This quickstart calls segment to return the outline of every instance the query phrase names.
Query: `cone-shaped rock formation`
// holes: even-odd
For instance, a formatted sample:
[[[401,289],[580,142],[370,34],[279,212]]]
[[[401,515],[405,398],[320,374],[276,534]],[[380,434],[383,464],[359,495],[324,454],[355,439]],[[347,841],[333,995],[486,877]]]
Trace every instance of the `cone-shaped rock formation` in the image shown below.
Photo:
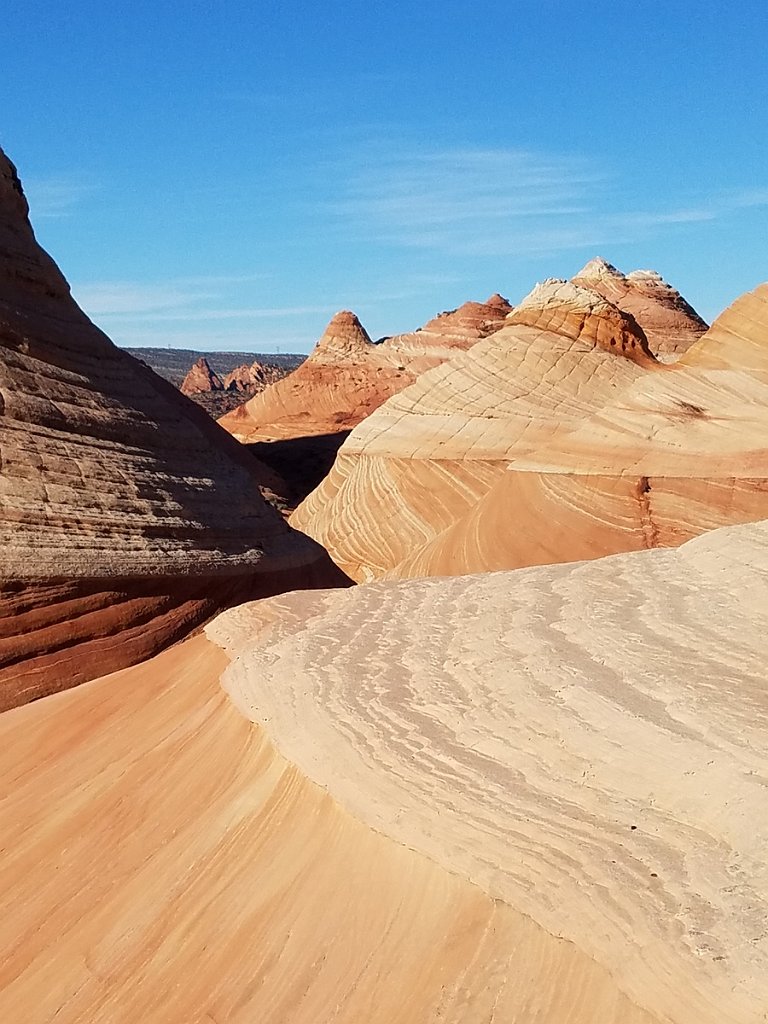
[[[200,357],[187,374],[181,386],[181,392],[186,395],[192,395],[225,390],[225,384],[219,376],[213,371],[205,357]]]
[[[19,179],[10,161],[0,152],[0,449],[2,453],[0,520],[0,709],[138,660],[179,636],[237,593],[304,585],[324,563],[322,551],[288,529],[260,497],[258,464],[198,408],[140,362],[115,347],[77,307],[60,272],[35,241]]]

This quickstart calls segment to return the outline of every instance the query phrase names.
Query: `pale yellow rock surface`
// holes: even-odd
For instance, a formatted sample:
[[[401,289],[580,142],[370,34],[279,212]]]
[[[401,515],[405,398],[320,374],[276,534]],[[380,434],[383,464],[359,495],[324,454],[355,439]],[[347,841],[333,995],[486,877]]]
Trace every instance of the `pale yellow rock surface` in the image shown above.
[[[513,1022],[530,1024],[656,1024],[656,1018],[634,1005],[604,968],[577,948],[433,861],[371,830],[278,755],[268,739],[230,704],[217,680],[227,660],[218,648],[199,636],[146,663],[0,716],[0,834],[4,853],[0,862],[0,1019],[6,1024],[328,1024],[400,1024]]]
[[[768,523],[718,530],[675,549],[632,553],[589,562],[457,578],[377,583],[345,592],[287,595],[224,613],[207,630],[234,658],[223,681],[236,706],[266,728],[279,750],[358,819],[478,886],[602,965],[631,1000],[657,1020],[680,1024],[759,1024],[768,1008],[768,789],[764,753],[768,703],[763,670],[768,650]],[[529,1021],[526,1012],[492,1019]],[[594,1008],[592,1021],[610,1019]]]

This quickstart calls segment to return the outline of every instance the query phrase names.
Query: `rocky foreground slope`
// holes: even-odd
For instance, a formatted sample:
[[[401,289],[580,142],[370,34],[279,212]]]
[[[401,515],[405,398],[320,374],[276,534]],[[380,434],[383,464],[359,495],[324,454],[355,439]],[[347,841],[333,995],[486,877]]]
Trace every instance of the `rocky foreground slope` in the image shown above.
[[[19,179],[11,162],[0,152],[0,448],[2,455],[0,518],[0,709],[147,657],[238,596],[303,585],[328,573],[327,561],[319,547],[292,532],[262,499],[259,488],[271,476],[202,411],[141,363],[115,347],[78,308],[60,271],[35,241]]]
[[[768,388],[750,353],[768,349],[768,287],[741,298],[671,367],[656,360],[644,330],[632,316],[592,289],[559,280],[537,287],[506,319],[504,327],[446,364],[428,372],[359,425],[344,444],[327,479],[300,506],[290,521],[325,545],[336,562],[359,581],[383,575],[407,576],[453,574],[574,560],[648,547],[672,546],[714,527],[757,519],[768,514],[768,459],[763,440],[768,430]],[[738,338],[716,369],[711,364],[724,335]]]
[[[7,850],[0,865],[0,1017],[37,1024],[114,1024],[132,1021],[316,1024],[321,1021],[590,1024],[760,1024],[768,1001],[768,876],[764,854],[768,813],[763,754],[768,705],[762,672],[767,644],[768,524],[719,530],[674,550],[646,551],[578,564],[451,579],[379,583],[353,590],[285,595],[228,611],[197,636],[143,665],[0,716],[0,775],[10,783],[0,799],[0,829]]]

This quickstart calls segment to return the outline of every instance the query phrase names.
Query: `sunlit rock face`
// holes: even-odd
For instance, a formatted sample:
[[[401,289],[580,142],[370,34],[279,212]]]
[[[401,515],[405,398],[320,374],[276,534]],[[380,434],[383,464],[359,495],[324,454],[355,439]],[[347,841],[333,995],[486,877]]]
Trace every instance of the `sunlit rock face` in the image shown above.
[[[258,442],[331,434],[352,429],[389,398],[413,382],[421,372],[442,362],[501,327],[511,306],[497,294],[484,303],[468,302],[454,311],[441,314],[418,331],[389,338],[378,344],[373,343],[356,315],[350,311],[341,311],[333,317],[308,359],[290,375],[267,388],[244,405],[221,418],[220,424],[243,442]]]
[[[60,271],[35,241],[19,179],[10,161],[0,152],[0,449],[2,453],[0,532],[0,707],[17,703],[135,661],[181,635],[239,593],[299,584],[323,565],[322,551],[292,532],[261,498],[258,464],[199,409],[141,363],[115,347],[77,306]]]
[[[684,298],[655,271],[637,270],[624,274],[599,256],[589,261],[573,279],[574,283],[593,289],[635,318],[645,333],[652,351],[663,362],[674,362],[688,350],[707,330],[707,324]]]
[[[768,459],[762,438],[768,428],[768,389],[758,367],[768,340],[763,289],[736,302],[674,367],[659,362],[639,320],[593,289],[552,279],[539,286],[507,317],[503,328],[444,365],[425,374],[356,428],[342,447],[330,475],[296,510],[291,522],[326,545],[335,561],[357,579],[463,573],[595,557],[644,547],[673,546],[714,527],[757,519],[767,514]]]

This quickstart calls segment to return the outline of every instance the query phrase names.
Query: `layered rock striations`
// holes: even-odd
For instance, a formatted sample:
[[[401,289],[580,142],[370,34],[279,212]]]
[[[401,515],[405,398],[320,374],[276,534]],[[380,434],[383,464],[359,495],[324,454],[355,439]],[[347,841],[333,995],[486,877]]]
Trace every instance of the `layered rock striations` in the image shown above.
[[[523,988],[498,1018],[525,1022],[579,1019],[579,1006],[601,1021],[632,1019],[630,1009],[672,1024],[743,1024],[759,1020],[768,1002],[768,874],[763,853],[768,837],[768,795],[762,775],[768,704],[762,670],[768,650],[765,615],[768,586],[768,522],[715,531],[675,549],[637,552],[589,562],[447,579],[380,582],[345,592],[288,595],[223,614],[207,630],[234,657],[223,682],[236,706],[268,730],[280,752],[359,820],[481,890],[561,940],[539,998],[558,992],[568,1010],[529,1003]],[[559,971],[576,952],[608,974],[627,1003],[598,1009],[586,977]],[[536,966],[539,957],[523,939],[514,960]]]
[[[602,258],[591,259],[573,279],[574,283],[593,289],[634,317],[643,329],[653,352],[663,362],[674,362],[707,331],[707,324],[686,300],[655,271],[637,270],[624,274]]]
[[[34,239],[21,186],[12,164],[0,153],[0,532],[0,709],[133,662],[182,635],[235,596],[307,584],[324,563],[323,552],[288,529],[260,497],[260,465],[191,402],[138,361],[115,347],[77,307],[59,270]]]
[[[766,514],[768,459],[758,438],[768,427],[768,394],[765,383],[747,366],[713,374],[696,365],[734,317],[758,349],[768,341],[768,324],[751,299],[740,300],[674,368],[657,362],[637,320],[594,291],[566,282],[550,281],[536,288],[495,334],[447,364],[428,373],[359,426],[344,445],[329,476],[293,515],[296,526],[323,542],[339,565],[360,581],[383,575],[434,575],[482,571],[587,558],[646,547],[675,545],[715,526],[754,520]],[[745,302],[751,311],[748,316],[737,311]]]
[[[768,1004],[768,868],[768,791],[764,783],[765,684],[768,523],[719,530],[673,550],[635,552],[602,560],[459,578],[380,582],[353,590],[294,593],[239,606],[216,618],[201,635],[106,679],[0,715],[0,776],[13,781],[0,796],[0,827],[7,850],[0,866],[0,941],[4,949],[0,1017],[37,1024],[220,1021],[477,1024],[492,1020],[539,1024],[752,1024]]]

